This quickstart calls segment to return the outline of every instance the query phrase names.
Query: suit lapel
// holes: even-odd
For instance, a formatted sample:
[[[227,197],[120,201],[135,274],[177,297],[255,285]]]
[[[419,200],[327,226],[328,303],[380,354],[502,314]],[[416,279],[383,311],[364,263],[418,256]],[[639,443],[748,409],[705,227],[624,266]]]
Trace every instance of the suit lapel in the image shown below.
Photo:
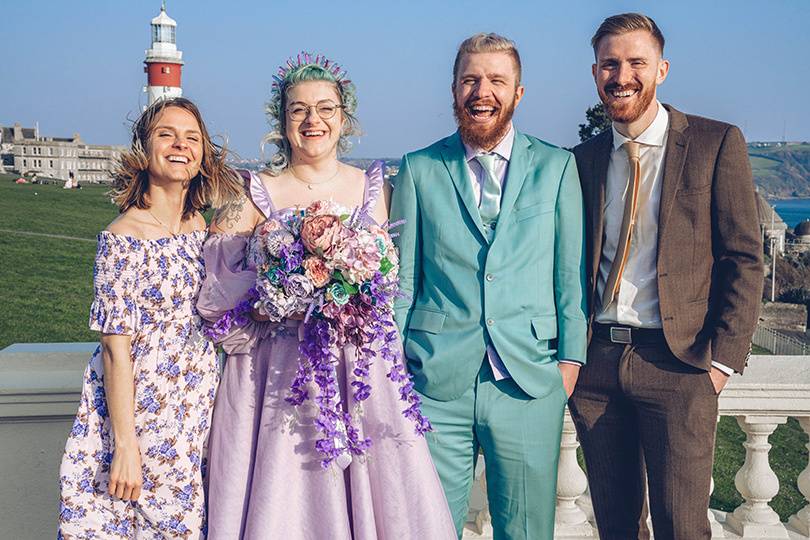
[[[590,179],[591,193],[590,215],[592,227],[591,233],[592,245],[591,260],[592,266],[591,270],[593,278],[591,289],[595,292],[604,237],[604,210],[607,174],[613,143],[612,130],[608,128],[598,141],[594,151],[592,175]]]
[[[662,182],[658,224],[658,238],[659,246],[664,235],[675,198],[682,179],[682,173],[688,148],[689,138],[686,132],[688,122],[685,115],[668,105],[664,105],[670,115],[670,124],[665,152],[664,167]]]
[[[444,146],[442,149],[442,158],[453,182],[457,192],[475,225],[478,236],[486,242],[486,239],[482,232],[483,226],[475,199],[472,186],[472,182],[469,175],[465,157],[465,152],[458,131],[445,140]]]
[[[498,231],[505,227],[500,224],[506,223],[511,214],[528,172],[531,169],[534,155],[530,150],[531,143],[525,135],[516,131],[513,145],[508,167],[505,183],[495,235],[497,237]]]

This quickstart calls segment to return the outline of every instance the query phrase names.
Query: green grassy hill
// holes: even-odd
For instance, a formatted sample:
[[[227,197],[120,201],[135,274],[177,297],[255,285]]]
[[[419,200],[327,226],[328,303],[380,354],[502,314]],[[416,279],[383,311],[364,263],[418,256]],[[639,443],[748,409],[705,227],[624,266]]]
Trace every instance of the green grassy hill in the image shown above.
[[[799,144],[777,145],[777,143],[750,143],[747,147],[755,181],[766,198],[788,198],[793,197],[810,198],[810,144],[806,143]]]
[[[0,296],[3,300],[4,315],[0,321],[0,349],[16,342],[95,341],[98,335],[88,329],[88,312],[92,297],[92,271],[95,252],[95,237],[118,213],[106,193],[110,187],[88,185],[80,190],[65,190],[57,185],[13,184],[11,175],[0,175],[0,261]]]

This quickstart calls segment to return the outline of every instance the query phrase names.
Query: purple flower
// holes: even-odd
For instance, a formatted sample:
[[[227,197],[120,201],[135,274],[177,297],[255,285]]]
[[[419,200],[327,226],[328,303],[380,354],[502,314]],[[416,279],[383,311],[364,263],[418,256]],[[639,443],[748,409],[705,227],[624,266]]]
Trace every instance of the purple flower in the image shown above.
[[[285,248],[289,246],[295,242],[295,237],[289,232],[282,229],[269,231],[263,238],[262,241],[265,249],[270,256],[277,259],[281,258]]]
[[[258,299],[254,305],[260,313],[266,316],[273,322],[279,322],[293,312],[296,304],[296,299],[287,295],[283,288],[271,284],[264,276],[260,276],[257,280],[256,287],[258,294]]]
[[[315,290],[314,284],[312,282],[305,274],[291,274],[284,285],[284,290],[287,295],[302,299],[311,299]]]
[[[280,253],[280,258],[283,268],[286,272],[290,272],[302,266],[304,253],[304,247],[300,240],[298,240],[288,245],[282,246]]]
[[[248,314],[252,308],[257,296],[256,289],[250,289],[247,299],[241,302],[234,308],[226,312],[214,323],[205,327],[204,332],[205,336],[213,340],[223,337],[229,334],[233,327],[237,327],[244,326],[249,320]]]

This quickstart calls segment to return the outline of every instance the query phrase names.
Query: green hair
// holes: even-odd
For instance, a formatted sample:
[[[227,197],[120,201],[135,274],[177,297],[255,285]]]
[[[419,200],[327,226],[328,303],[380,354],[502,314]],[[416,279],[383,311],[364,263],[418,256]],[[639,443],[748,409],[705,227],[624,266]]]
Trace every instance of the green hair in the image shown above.
[[[338,153],[343,156],[352,147],[348,137],[360,134],[359,123],[354,115],[357,107],[356,89],[353,83],[345,77],[345,73],[330,67],[326,59],[318,56],[315,62],[301,62],[299,57],[299,65],[294,65],[291,59],[288,63],[289,69],[281,68],[272,87],[270,99],[266,105],[265,111],[271,128],[269,133],[262,140],[262,150],[267,142],[277,146],[277,150],[265,164],[270,175],[278,175],[290,165],[291,157],[291,148],[286,136],[286,117],[287,95],[290,89],[303,82],[322,81],[334,84],[340,98],[340,103],[343,107],[344,120],[338,144]],[[311,56],[304,53],[306,59],[311,60]]]

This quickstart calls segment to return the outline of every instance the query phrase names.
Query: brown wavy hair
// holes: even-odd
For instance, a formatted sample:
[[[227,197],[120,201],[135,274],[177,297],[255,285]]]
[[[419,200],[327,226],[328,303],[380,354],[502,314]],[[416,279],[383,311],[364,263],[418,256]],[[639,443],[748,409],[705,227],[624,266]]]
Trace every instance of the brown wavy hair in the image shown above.
[[[193,115],[199,124],[202,135],[203,156],[198,174],[190,180],[183,208],[183,221],[189,218],[197,211],[203,211],[212,205],[219,206],[230,200],[238,198],[243,192],[243,184],[240,176],[225,163],[227,148],[212,142],[199,110],[193,102],[185,98],[179,97],[159,100],[147,108],[132,125],[132,139],[131,148],[122,154],[113,175],[112,199],[122,213],[132,207],[146,209],[150,207],[147,197],[149,182],[147,145],[151,134],[163,110],[173,106],[182,109]]]

